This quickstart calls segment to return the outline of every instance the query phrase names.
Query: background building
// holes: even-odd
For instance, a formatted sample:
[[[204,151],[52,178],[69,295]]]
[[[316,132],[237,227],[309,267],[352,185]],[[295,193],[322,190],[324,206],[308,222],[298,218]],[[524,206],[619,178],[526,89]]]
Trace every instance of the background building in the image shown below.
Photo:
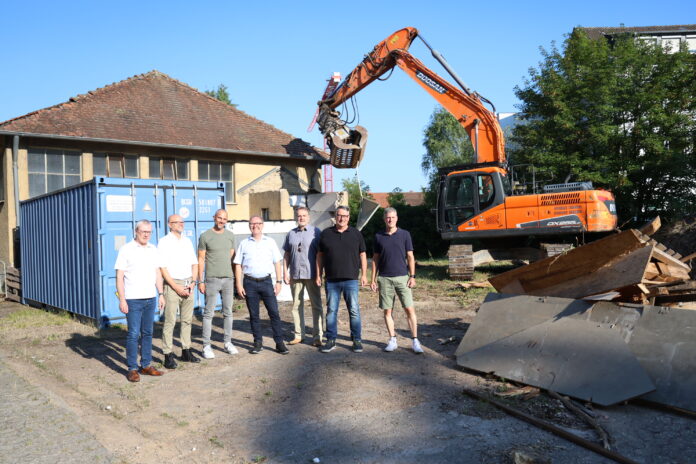
[[[65,102],[0,123],[0,260],[12,265],[16,262],[15,240],[18,202],[102,176],[127,178],[218,181],[226,183],[226,207],[231,220],[248,219],[251,214],[258,214],[269,220],[292,220],[293,214],[290,197],[322,192],[321,167],[327,162],[325,153],[303,141],[158,71],[152,71],[71,98]],[[46,239],[50,239],[50,218],[46,218]]]

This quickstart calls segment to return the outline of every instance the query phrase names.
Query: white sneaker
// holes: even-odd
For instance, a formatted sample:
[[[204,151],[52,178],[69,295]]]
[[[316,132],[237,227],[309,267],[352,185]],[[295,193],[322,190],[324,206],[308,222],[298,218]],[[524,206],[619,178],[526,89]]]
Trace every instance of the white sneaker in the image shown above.
[[[234,355],[239,353],[237,349],[231,342],[227,342],[224,346],[225,350],[231,355]]]
[[[385,352],[392,352],[396,350],[398,346],[396,337],[391,337],[387,345],[384,349]]]
[[[214,359],[215,357],[215,355],[212,349],[211,345],[205,345],[203,349],[203,357],[206,359]]]
[[[420,354],[424,353],[424,350],[423,350],[419,341],[417,338],[414,338],[412,344],[412,348],[415,354]]]

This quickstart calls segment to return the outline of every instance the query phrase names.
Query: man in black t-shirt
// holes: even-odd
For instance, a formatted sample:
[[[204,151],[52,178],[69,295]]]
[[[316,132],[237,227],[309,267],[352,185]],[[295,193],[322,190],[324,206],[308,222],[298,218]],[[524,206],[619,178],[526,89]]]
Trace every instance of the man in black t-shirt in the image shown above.
[[[317,267],[316,282],[319,287],[322,283],[322,276],[325,270],[327,307],[326,322],[326,333],[327,341],[320,351],[326,353],[334,349],[337,336],[337,315],[340,298],[342,293],[349,312],[351,337],[353,342],[353,352],[362,353],[360,308],[358,301],[359,284],[363,287],[367,285],[367,266],[365,242],[360,231],[348,225],[350,214],[349,209],[344,206],[338,206],[336,213],[336,225],[321,232],[316,262]]]
[[[398,219],[396,209],[389,207],[384,210],[385,230],[375,235],[371,285],[373,291],[379,290],[379,307],[384,310],[384,319],[390,338],[384,351],[389,352],[396,350],[397,346],[397,340],[392,315],[392,311],[397,295],[406,314],[412,338],[412,348],[415,353],[422,354],[423,350],[417,337],[417,322],[411,290],[416,284],[415,277],[415,261],[410,233],[397,227]]]

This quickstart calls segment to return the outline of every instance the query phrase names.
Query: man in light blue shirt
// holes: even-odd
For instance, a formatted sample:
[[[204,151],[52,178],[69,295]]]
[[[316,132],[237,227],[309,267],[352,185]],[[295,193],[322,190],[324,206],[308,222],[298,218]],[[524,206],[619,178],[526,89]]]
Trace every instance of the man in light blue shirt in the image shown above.
[[[281,324],[276,296],[280,292],[282,284],[282,271],[281,267],[282,257],[276,243],[271,239],[263,235],[263,219],[258,216],[251,216],[249,224],[251,236],[240,242],[234,258],[237,292],[245,299],[250,317],[250,324],[254,339],[254,343],[251,354],[259,354],[263,348],[260,317],[259,315],[260,303],[262,299],[267,310],[270,320],[277,352],[283,354],[289,354],[283,341]],[[275,285],[272,279],[273,272],[276,278]]]

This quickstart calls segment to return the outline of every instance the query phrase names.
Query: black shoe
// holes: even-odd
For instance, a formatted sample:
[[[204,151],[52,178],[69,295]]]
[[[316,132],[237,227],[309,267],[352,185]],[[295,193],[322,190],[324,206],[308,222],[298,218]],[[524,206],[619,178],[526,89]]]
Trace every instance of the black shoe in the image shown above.
[[[251,354],[258,354],[263,350],[263,346],[262,342],[254,342],[253,348],[250,351]]]
[[[276,343],[276,351],[281,354],[286,355],[284,354],[289,354],[289,351],[283,342],[278,342],[280,343]]]
[[[173,353],[168,353],[170,354],[165,354],[165,359],[163,365],[166,369],[174,369],[177,367],[177,363],[175,359],[175,357]]]
[[[353,343],[352,351],[356,353],[360,353],[363,351],[363,347],[361,341],[359,340],[354,340]]]
[[[334,349],[335,347],[335,341],[334,339],[330,339],[321,347],[320,351],[323,353],[328,353]]]
[[[200,359],[193,354],[190,349],[182,349],[182,354],[180,358],[183,361],[193,363],[201,363]]]

